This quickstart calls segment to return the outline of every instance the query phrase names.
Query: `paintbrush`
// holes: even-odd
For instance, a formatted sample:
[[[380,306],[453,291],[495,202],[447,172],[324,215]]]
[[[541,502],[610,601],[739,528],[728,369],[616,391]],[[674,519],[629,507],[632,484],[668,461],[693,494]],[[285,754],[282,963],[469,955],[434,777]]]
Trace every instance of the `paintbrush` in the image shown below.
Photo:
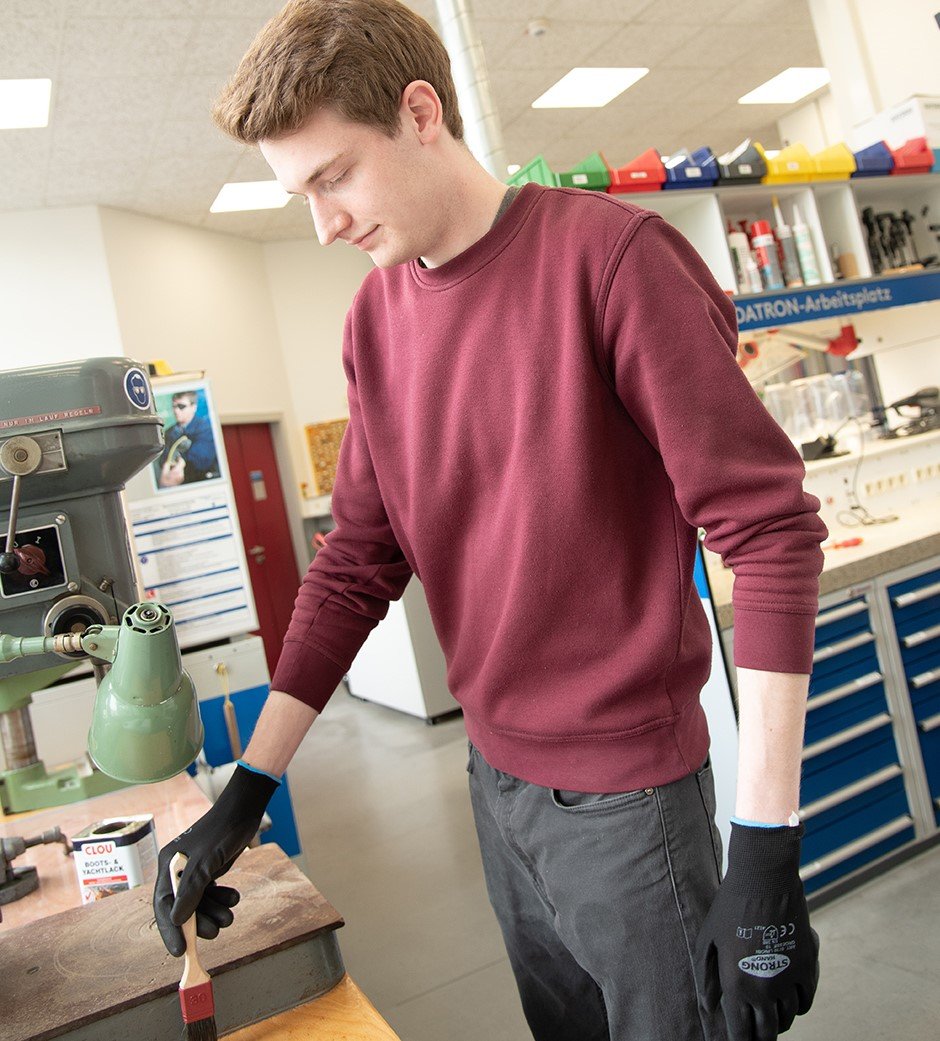
[[[179,987],[182,1016],[186,1029],[187,1041],[217,1041],[218,1037],[215,1015],[213,992],[211,978],[199,961],[196,946],[196,918],[194,913],[181,927],[186,946],[183,972]],[[172,859],[169,866],[174,897],[177,893],[180,877],[189,859],[182,853],[177,852]]]

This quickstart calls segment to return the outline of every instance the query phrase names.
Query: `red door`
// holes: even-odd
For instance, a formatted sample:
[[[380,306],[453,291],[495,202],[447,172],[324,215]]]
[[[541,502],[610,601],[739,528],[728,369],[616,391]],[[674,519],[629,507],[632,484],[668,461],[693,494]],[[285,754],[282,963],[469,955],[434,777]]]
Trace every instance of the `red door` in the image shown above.
[[[269,424],[223,424],[223,434],[242,536],[248,561],[248,567],[269,671],[273,674],[289,622],[300,581]]]

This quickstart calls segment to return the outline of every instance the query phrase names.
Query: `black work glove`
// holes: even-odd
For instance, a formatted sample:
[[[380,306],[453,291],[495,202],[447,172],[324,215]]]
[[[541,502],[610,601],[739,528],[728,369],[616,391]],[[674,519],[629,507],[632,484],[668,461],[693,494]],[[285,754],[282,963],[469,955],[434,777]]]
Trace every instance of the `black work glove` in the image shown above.
[[[789,1029],[796,1015],[804,1014],[811,1007],[819,976],[819,936],[811,929],[799,869],[803,826],[766,828],[732,824],[728,870],[701,929],[696,946],[695,969],[700,999],[709,1012],[723,1010],[730,1041],[772,1041]]]
[[[214,880],[227,872],[258,831],[267,804],[279,783],[268,776],[250,771],[239,765],[215,803],[197,822],[161,850],[153,899],[156,923],[165,945],[171,955],[179,958],[185,951],[185,942],[179,926],[196,913],[197,935],[211,940],[234,919],[231,909],[240,900],[238,891],[230,887],[216,885]],[[188,862],[181,876],[177,895],[174,899],[169,869],[170,860],[178,850],[186,854]]]

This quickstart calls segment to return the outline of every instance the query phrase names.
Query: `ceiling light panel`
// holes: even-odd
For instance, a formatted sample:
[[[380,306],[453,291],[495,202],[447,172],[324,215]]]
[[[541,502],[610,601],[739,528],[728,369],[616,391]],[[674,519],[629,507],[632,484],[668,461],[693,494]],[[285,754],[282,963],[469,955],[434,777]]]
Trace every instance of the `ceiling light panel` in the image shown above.
[[[813,68],[791,67],[756,88],[738,99],[738,104],[792,104],[830,83],[830,74],[827,68]]]
[[[649,68],[574,68],[532,103],[532,108],[570,108],[603,107],[649,73]]]
[[[241,182],[225,183],[209,210],[214,213],[282,208],[291,198],[278,181],[264,181]]]
[[[39,128],[48,126],[51,91],[51,79],[45,78],[35,79],[12,79],[0,80],[0,129],[16,129]]]

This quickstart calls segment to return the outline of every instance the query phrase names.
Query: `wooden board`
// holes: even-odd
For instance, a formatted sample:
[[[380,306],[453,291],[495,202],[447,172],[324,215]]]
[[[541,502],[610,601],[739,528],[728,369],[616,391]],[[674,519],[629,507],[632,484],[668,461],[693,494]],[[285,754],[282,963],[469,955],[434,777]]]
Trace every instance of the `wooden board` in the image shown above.
[[[259,1023],[244,1028],[226,1036],[226,1041],[340,1041],[399,1041],[398,1037],[350,977],[346,975],[339,983],[322,997]]]
[[[153,920],[150,887],[141,887],[89,905],[53,915],[0,936],[0,990],[3,994],[3,1041],[46,1041],[168,995],[175,999],[183,962],[166,953]],[[332,931],[344,924],[340,916],[281,850],[270,844],[246,851],[224,879],[243,893],[234,924],[216,941],[200,943],[200,953],[206,967],[216,978]],[[217,1000],[223,978],[215,984]]]

